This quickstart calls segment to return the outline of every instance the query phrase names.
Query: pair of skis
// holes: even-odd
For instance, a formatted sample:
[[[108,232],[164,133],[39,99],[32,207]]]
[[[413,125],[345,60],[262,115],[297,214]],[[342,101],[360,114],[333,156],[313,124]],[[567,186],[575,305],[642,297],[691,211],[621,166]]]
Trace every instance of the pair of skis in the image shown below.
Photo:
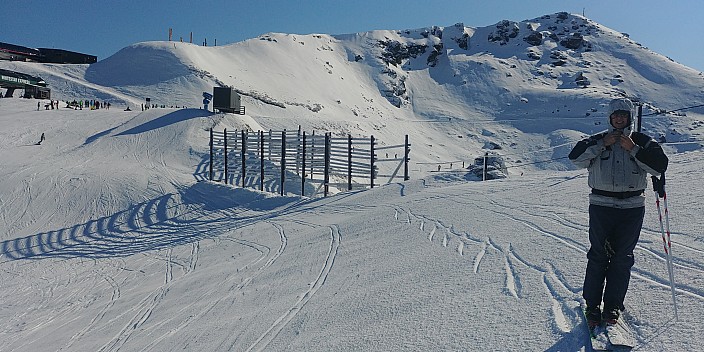
[[[601,322],[602,324],[589,331],[590,335],[591,345],[593,351],[631,351],[636,344],[635,336],[624,316],[626,314],[621,314],[616,323],[612,325]]]

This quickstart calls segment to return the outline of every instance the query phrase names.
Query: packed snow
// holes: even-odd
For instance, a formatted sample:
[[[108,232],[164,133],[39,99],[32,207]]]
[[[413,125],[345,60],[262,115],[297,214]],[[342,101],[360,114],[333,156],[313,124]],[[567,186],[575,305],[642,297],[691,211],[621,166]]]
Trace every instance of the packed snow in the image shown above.
[[[580,308],[588,239],[586,170],[575,169],[565,157],[576,140],[605,128],[604,104],[616,96],[638,97],[644,104],[643,132],[664,140],[670,160],[666,186],[679,320],[675,320],[655,194],[649,189],[645,220],[626,303],[640,351],[692,351],[704,345],[704,209],[701,204],[704,191],[695,185],[704,167],[702,108],[660,115],[654,113],[697,105],[704,101],[704,81],[701,74],[647,50],[623,35],[578,16],[550,15],[517,24],[519,35],[503,44],[485,40],[508,23],[482,28],[455,26],[403,31],[381,31],[336,36],[273,34],[223,47],[201,47],[186,43],[156,42],[135,44],[92,66],[0,62],[0,67],[40,76],[48,82],[60,108],[46,110],[33,99],[2,98],[0,106],[0,350],[15,351],[398,351],[450,350],[455,351],[589,351],[589,338]],[[209,129],[292,130],[300,125],[303,130],[377,137],[381,143],[398,144],[407,133],[411,140],[411,180],[325,197],[302,197],[292,191],[284,196],[207,180]],[[562,50],[549,60],[557,45],[547,40],[537,47],[520,40],[529,28],[544,32],[565,22],[587,29],[591,50]],[[200,107],[201,93],[219,84],[233,85],[242,95],[247,115],[210,113]],[[490,149],[504,156],[509,170],[507,179],[480,182],[461,166]],[[391,39],[405,45],[430,43],[428,51],[417,57],[402,56],[398,65],[383,62],[380,54]],[[63,101],[78,99],[111,102],[111,109],[68,109]],[[573,86],[578,71],[590,79],[589,87]],[[145,97],[150,97],[160,107],[142,110]],[[444,48],[432,67],[432,49]],[[537,61],[524,58],[527,51],[542,57]]]

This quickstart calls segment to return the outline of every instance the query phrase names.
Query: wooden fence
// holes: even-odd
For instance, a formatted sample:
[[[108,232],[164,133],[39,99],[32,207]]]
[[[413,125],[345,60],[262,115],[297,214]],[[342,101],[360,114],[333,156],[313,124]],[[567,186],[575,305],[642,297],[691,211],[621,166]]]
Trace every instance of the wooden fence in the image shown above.
[[[372,188],[388,177],[387,184],[398,178],[409,179],[408,168],[410,147],[407,134],[403,144],[388,146],[378,146],[378,142],[372,135],[368,138],[334,137],[330,133],[318,134],[307,134],[299,129],[298,131],[232,131],[224,130],[220,132],[210,130],[210,160],[208,173],[210,181],[219,181],[244,187],[258,187],[260,191],[277,191],[282,195],[286,194],[295,184],[300,182],[300,195],[313,197],[321,193],[327,197],[331,186],[341,191],[363,188]],[[384,153],[385,157],[379,158],[379,153]],[[402,166],[404,174],[398,175]]]

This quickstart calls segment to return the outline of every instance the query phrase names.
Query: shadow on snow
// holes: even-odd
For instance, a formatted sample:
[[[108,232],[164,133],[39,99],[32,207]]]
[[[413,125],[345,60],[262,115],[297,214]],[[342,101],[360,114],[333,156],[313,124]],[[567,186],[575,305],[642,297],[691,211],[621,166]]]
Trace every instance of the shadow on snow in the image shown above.
[[[216,237],[235,228],[266,220],[279,215],[291,205],[299,201],[300,197],[274,197],[269,194],[207,182],[199,182],[181,190],[176,194],[167,194],[135,205],[111,215],[66,228],[0,242],[0,256],[3,262],[22,259],[77,258],[86,258],[95,259],[113,257],[122,257],[192,243],[203,239]],[[271,211],[284,207],[281,211],[272,213]]]
[[[126,135],[134,135],[158,129],[166,126],[198,117],[205,117],[210,116],[213,114],[207,110],[197,109],[182,109],[167,114],[139,125],[117,134],[117,136]]]

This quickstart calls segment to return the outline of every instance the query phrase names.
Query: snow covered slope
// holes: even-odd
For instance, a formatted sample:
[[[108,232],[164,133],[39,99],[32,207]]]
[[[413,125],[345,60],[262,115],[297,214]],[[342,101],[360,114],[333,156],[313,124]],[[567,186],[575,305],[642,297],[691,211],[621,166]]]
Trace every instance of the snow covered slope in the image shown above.
[[[203,181],[207,152],[207,130],[215,125],[243,128],[233,117],[206,116],[199,109],[152,109],[146,112],[116,110],[35,110],[32,100],[4,99],[0,101],[0,255],[0,346],[11,351],[224,350],[308,351],[313,350],[548,350],[586,351],[587,335],[579,310],[582,278],[587,252],[586,176],[583,171],[538,172],[499,181],[467,182],[457,173],[437,173],[433,176],[320,199],[285,197]],[[639,351],[692,350],[701,346],[704,293],[699,282],[703,269],[701,190],[689,184],[702,173],[702,151],[672,154],[668,184],[680,321],[674,323],[654,197],[650,194],[645,226],[636,254],[636,265],[627,304],[635,323]],[[46,132],[46,142],[36,146],[40,132]]]

